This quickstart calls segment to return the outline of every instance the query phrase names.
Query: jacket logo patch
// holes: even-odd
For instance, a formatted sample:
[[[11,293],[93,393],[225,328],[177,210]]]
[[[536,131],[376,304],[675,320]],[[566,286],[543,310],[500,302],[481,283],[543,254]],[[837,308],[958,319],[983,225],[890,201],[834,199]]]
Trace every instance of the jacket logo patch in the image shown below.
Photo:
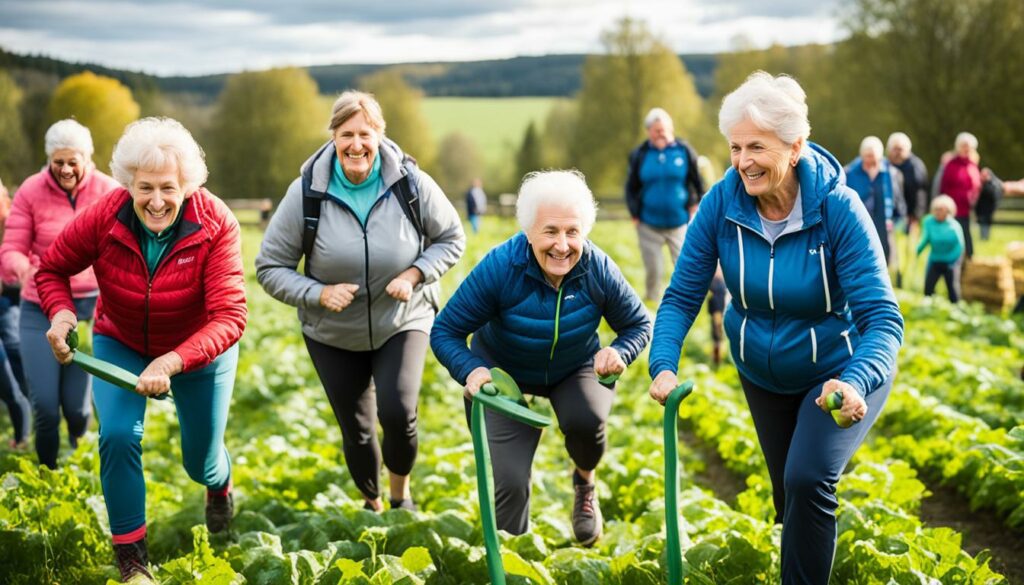
[[[819,251],[817,248],[810,248],[808,251],[810,255],[817,255]]]
[[[680,167],[683,166],[684,163],[682,158],[681,157],[677,157],[674,162],[676,166]]]
[[[562,299],[566,301],[571,300],[575,298],[575,295],[573,294],[569,294],[571,295],[567,295]]]
[[[177,262],[178,265],[181,265],[193,262],[195,260],[195,256],[191,256],[183,258],[179,258]]]

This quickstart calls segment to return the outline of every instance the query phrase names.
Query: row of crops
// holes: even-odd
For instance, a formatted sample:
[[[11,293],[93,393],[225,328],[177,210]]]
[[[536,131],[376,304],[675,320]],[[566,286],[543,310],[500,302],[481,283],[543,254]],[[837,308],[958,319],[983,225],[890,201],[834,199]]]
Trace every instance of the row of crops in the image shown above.
[[[230,535],[210,537],[203,526],[203,488],[190,482],[181,467],[179,431],[172,404],[150,403],[143,450],[148,490],[149,546],[158,579],[167,584],[401,584],[462,585],[488,582],[479,524],[472,448],[464,420],[461,390],[431,356],[427,361],[420,410],[420,455],[413,473],[413,488],[420,512],[393,510],[378,515],[364,510],[343,463],[340,434],[301,341],[293,311],[266,297],[249,275],[250,324],[244,337],[227,441],[235,464],[236,514]],[[962,494],[963,506],[988,510],[1014,535],[1024,528],[1024,385],[1014,372],[1024,361],[1024,341],[1012,322],[910,293],[899,296],[908,325],[896,388],[869,439],[840,483],[839,535],[833,583],[1006,583],[990,566],[986,552],[973,557],[963,550],[963,536],[950,527],[925,525],[919,514],[927,483],[949,485]],[[615,408],[609,421],[609,448],[597,475],[606,533],[593,549],[574,547],[569,519],[572,466],[557,430],[546,431],[534,467],[531,533],[503,539],[503,560],[512,583],[559,584],[656,584],[665,582],[662,408],[647,397],[646,354],[620,380]],[[702,316],[684,353],[682,374],[697,381],[696,392],[683,403],[681,426],[700,443],[681,443],[681,510],[685,567],[688,583],[757,583],[778,581],[780,527],[773,525],[770,484],[735,372],[728,364],[715,371],[707,367],[708,333]],[[100,486],[96,433],[91,431],[86,442],[55,471],[39,468],[28,453],[0,452],[0,584],[105,583],[116,576]],[[618,261],[631,282],[641,283],[641,269],[630,224],[600,224],[592,237]],[[707,450],[713,450],[746,488],[730,506],[699,477]],[[512,223],[490,223],[491,235],[471,238],[466,257],[445,280],[448,294],[485,251],[513,231]],[[246,233],[246,258],[254,257],[260,234]],[[532,408],[550,415],[546,401],[536,399]]]

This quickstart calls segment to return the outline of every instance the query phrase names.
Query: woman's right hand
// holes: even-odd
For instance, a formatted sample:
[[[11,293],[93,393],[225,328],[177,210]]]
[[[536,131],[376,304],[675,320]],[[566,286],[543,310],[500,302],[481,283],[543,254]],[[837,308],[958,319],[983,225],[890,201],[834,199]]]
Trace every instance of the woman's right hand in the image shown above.
[[[51,321],[51,325],[46,334],[47,339],[50,344],[53,353],[58,362],[64,365],[71,363],[73,355],[73,351],[67,343],[68,334],[77,327],[77,318],[76,314],[66,309],[62,309],[56,313]]]
[[[320,295],[320,304],[330,311],[336,312],[340,312],[349,306],[353,300],[356,292],[359,288],[359,285],[347,283],[340,283],[333,285],[326,285]]]
[[[484,367],[478,367],[469,374],[465,387],[464,395],[467,400],[472,400],[474,395],[478,392],[483,385],[492,381],[490,370]]]
[[[664,405],[671,392],[677,388],[679,384],[676,374],[668,370],[662,370],[654,379],[649,389],[649,393],[651,398]]]

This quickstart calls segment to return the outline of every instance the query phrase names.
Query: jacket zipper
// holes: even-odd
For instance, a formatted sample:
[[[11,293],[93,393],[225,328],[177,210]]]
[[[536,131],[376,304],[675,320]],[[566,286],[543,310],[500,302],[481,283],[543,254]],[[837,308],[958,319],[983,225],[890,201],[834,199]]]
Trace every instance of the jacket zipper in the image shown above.
[[[559,334],[560,308],[564,286],[564,282],[557,290],[556,308],[554,330],[554,335],[549,356],[549,360],[545,372],[545,385],[548,385],[549,381],[548,378],[551,364],[553,360],[554,353],[557,345]]]

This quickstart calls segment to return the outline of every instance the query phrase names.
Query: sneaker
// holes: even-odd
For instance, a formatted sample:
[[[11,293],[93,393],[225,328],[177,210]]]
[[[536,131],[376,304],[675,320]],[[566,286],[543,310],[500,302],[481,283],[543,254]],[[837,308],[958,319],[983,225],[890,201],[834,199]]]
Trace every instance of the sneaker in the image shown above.
[[[417,512],[417,508],[414,502],[411,498],[398,499],[390,498],[389,501],[391,509],[402,509]]]
[[[575,496],[572,514],[572,524],[575,538],[581,545],[589,547],[601,537],[603,529],[602,525],[603,521],[596,492],[596,486],[592,484],[577,483],[574,481]],[[578,478],[574,475],[574,480]]]
[[[229,483],[227,492],[223,494],[219,494],[212,490],[207,489],[205,512],[206,524],[210,533],[215,534],[227,530],[234,513],[232,488]]]
[[[132,543],[113,545],[116,560],[121,577],[121,581],[127,583],[153,583],[153,577],[148,568],[148,552],[145,538]]]

